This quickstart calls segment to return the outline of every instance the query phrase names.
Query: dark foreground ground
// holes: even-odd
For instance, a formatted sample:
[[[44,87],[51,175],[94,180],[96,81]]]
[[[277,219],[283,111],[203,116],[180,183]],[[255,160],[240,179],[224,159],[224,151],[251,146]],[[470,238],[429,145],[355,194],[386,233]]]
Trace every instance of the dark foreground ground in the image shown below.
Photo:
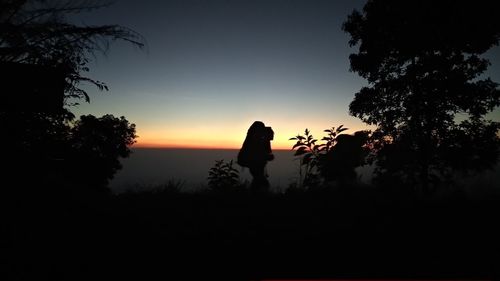
[[[362,196],[345,193],[301,193],[284,195],[220,194],[212,193],[198,194],[158,193],[128,194],[112,197],[76,194],[62,190],[52,193],[32,191],[22,196],[3,196],[6,218],[2,223],[2,276],[7,276],[6,280],[83,280],[133,278],[137,280],[245,280],[297,278],[380,279],[498,279],[500,270],[500,203],[495,200],[469,200],[458,197],[438,200],[388,199],[381,196]]]

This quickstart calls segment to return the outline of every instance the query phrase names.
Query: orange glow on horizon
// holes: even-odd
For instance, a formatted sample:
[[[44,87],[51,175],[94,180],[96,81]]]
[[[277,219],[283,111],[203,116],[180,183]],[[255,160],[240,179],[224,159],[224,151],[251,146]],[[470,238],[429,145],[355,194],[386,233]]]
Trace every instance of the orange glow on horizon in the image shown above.
[[[188,130],[184,129],[174,130],[155,130],[149,127],[149,130],[139,131],[137,141],[132,147],[141,148],[165,148],[188,149],[240,149],[246,136],[246,128],[234,128],[222,127],[224,128],[198,129]],[[274,128],[275,134],[274,139],[271,143],[272,150],[291,150],[296,141],[288,140],[298,134],[303,135],[305,128],[301,130],[290,129],[283,126],[279,131]],[[322,131],[328,127],[318,126],[317,127],[309,128],[315,139],[318,139],[318,143],[321,143],[321,139],[326,134]],[[351,134],[358,130],[364,130],[368,128],[357,128],[344,131],[348,134]]]
[[[225,143],[222,142],[206,143],[201,144],[193,142],[189,143],[176,143],[154,142],[142,142],[138,141],[131,147],[138,148],[159,148],[182,149],[240,149],[243,141],[239,144]],[[272,149],[277,150],[291,150],[292,145],[275,145],[272,141],[271,144]]]

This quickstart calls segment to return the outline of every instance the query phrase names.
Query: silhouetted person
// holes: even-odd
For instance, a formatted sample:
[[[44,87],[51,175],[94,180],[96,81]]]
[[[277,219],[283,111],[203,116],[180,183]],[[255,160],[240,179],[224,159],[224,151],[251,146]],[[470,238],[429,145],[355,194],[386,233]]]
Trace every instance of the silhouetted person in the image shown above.
[[[274,139],[274,133],[271,127],[266,127],[262,121],[255,121],[249,128],[242,147],[238,154],[238,164],[244,167],[248,167],[253,178],[251,186],[252,191],[256,192],[267,191],[269,188],[269,184],[265,170],[266,162],[273,160],[274,156],[272,153],[270,141]]]
[[[324,156],[321,168],[321,172],[324,178],[328,181],[337,181],[342,186],[349,184],[355,183],[357,176],[355,169],[365,164],[365,160],[369,150],[365,146],[369,139],[369,131],[358,131],[353,134],[355,135],[344,134],[338,135],[336,138],[337,142],[334,147],[329,150]]]

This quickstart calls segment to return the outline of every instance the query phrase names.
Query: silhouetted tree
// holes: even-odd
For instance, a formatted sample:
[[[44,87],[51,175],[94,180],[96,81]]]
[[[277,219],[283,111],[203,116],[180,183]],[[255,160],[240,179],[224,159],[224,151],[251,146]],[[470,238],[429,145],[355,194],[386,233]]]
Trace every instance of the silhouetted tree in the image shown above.
[[[123,117],[117,118],[109,114],[99,118],[91,115],[85,115],[80,118],[70,130],[69,149],[71,150],[67,154],[67,159],[64,159],[68,169],[65,173],[69,178],[96,188],[105,187],[117,171],[122,168],[119,158],[124,158],[129,156],[130,152],[129,146],[135,142],[135,125],[130,123]]]
[[[368,80],[369,85],[359,91],[350,105],[350,113],[371,125],[377,126],[373,135],[376,152],[377,174],[379,180],[387,179],[420,187],[424,194],[429,194],[436,185],[450,178],[454,171],[479,170],[492,167],[498,158],[498,135],[499,123],[485,120],[485,115],[500,104],[500,91],[496,82],[482,76],[490,62],[480,56],[494,45],[498,45],[500,37],[500,18],[493,1],[476,1],[472,3],[448,0],[438,1],[425,1],[369,0],[361,11],[352,11],[342,29],[351,35],[350,46],[359,46],[358,53],[350,55],[351,70]]]
[[[89,97],[79,83],[86,82],[93,84],[101,90],[107,90],[107,86],[102,82],[87,77],[83,74],[89,71],[88,65],[91,58],[100,52],[104,53],[108,50],[110,42],[121,39],[140,48],[144,46],[143,39],[139,34],[125,27],[114,25],[90,26],[80,26],[72,23],[68,15],[91,11],[108,5],[100,1],[88,1],[0,0],[0,66],[3,71],[11,69],[16,71],[11,75],[14,81],[5,81],[2,86],[2,94],[6,96],[21,96],[12,99],[22,104],[14,108],[0,107],[0,120],[7,137],[0,137],[1,146],[10,148],[4,155],[9,167],[8,174],[14,181],[26,180],[25,186],[29,186],[49,176],[62,177],[61,169],[71,174],[80,169],[84,173],[93,171],[97,173],[78,178],[101,184],[108,181],[120,166],[117,157],[126,157],[130,153],[126,146],[132,143],[135,136],[134,124],[130,125],[124,118],[117,119],[109,115],[99,118],[87,115],[74,123],[74,115],[62,105],[72,105],[71,98],[89,101]],[[41,96],[56,104],[35,104],[27,100],[34,96]],[[40,82],[45,85],[34,85]]]
[[[5,181],[11,182],[13,186],[18,185],[22,185],[27,186],[36,183],[43,184],[43,179],[56,170],[59,165],[59,160],[63,158],[67,150],[70,131],[69,117],[62,117],[57,114],[51,114],[32,112],[6,112],[0,111],[0,121],[2,125],[2,136],[0,139],[1,146],[5,148],[2,153],[2,158],[5,164]]]

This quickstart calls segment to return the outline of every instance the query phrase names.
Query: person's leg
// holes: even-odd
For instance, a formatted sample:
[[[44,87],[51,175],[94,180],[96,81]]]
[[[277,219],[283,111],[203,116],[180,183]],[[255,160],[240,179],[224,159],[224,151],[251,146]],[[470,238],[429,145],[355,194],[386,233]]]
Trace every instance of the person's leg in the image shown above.
[[[265,165],[260,165],[256,166],[250,167],[250,172],[253,178],[251,186],[252,191],[257,192],[263,192],[268,191],[269,187],[269,183],[265,174]]]

